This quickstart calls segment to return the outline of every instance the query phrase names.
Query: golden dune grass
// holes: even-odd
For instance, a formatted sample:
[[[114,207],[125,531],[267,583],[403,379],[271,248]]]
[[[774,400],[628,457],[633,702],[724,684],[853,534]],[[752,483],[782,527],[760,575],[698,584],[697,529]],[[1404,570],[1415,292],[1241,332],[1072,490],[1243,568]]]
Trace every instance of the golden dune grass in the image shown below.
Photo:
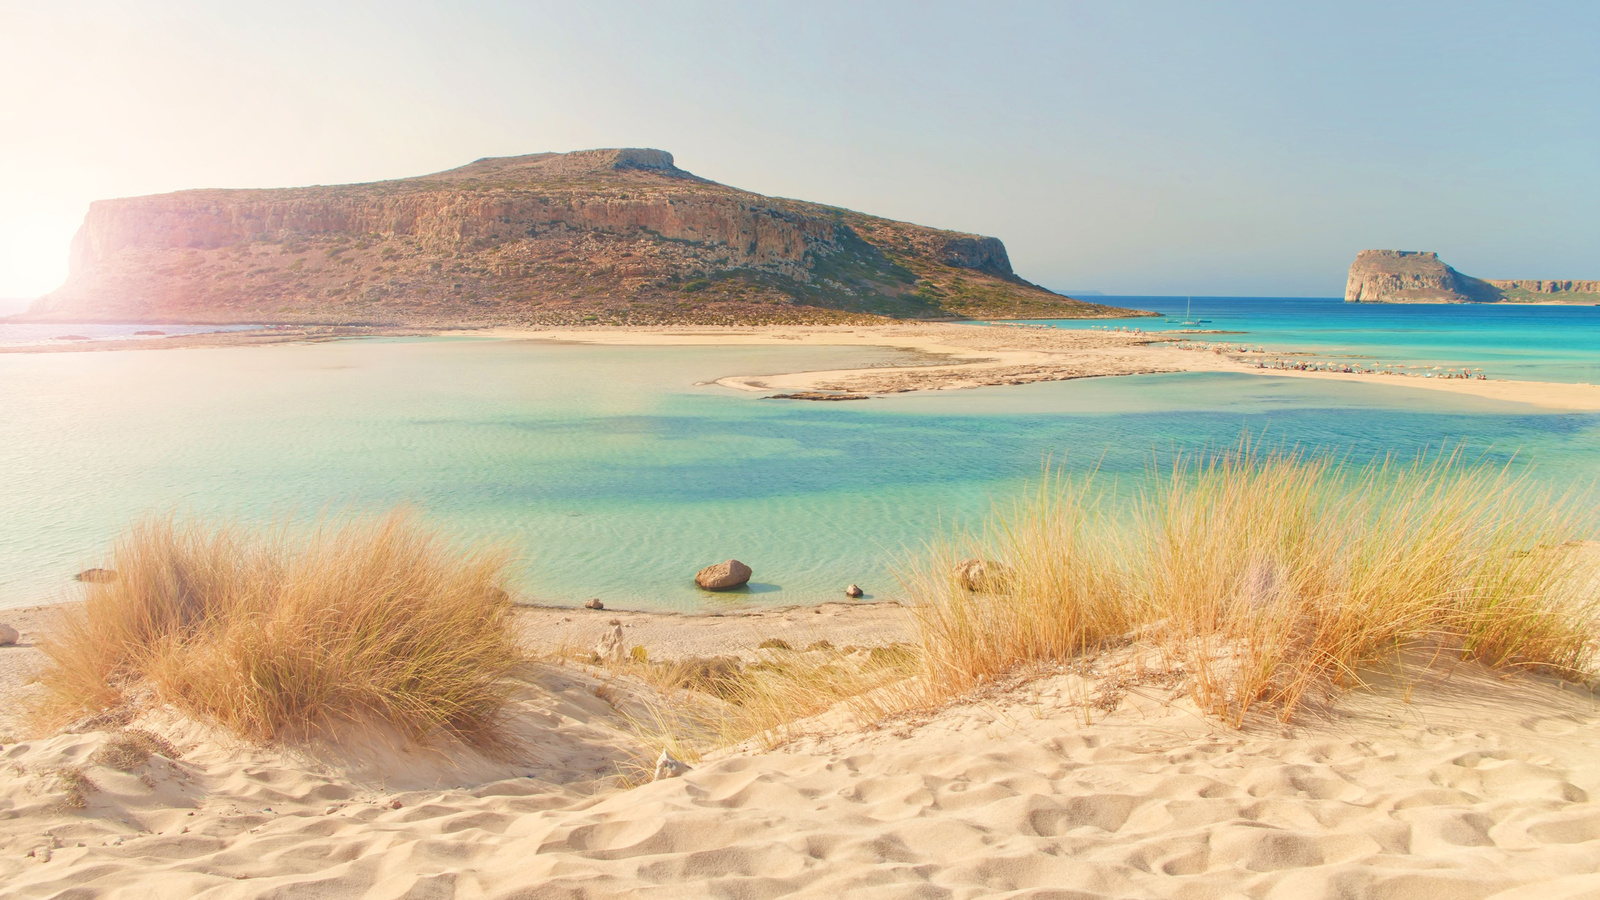
[[[916,704],[920,696],[915,678],[919,658],[913,649],[900,645],[859,651],[864,660],[834,649],[800,653],[777,648],[751,663],[730,657],[696,658],[658,663],[619,661],[609,665],[612,675],[634,678],[651,689],[639,711],[627,711],[637,736],[654,750],[663,750],[687,762],[697,762],[704,751],[750,740],[771,750],[797,734],[794,724],[844,703],[858,721],[871,722]]]
[[[243,737],[264,741],[302,738],[345,724],[381,721],[420,741],[440,732],[482,745],[493,742],[508,689],[504,676],[523,659],[512,625],[513,605],[501,586],[509,557],[497,548],[455,546],[402,510],[381,517],[328,520],[300,537],[282,525],[263,534],[160,517],[138,522],[116,541],[109,566],[119,574],[114,582],[87,585],[86,600],[43,646],[50,662],[41,679],[48,692],[46,713],[58,721],[127,704],[145,693],[225,726]]]
[[[993,517],[981,531],[948,541],[911,566],[903,580],[919,622],[917,645],[887,650],[880,666],[838,653],[772,653],[766,662],[724,669],[710,682],[668,665],[643,674],[662,697],[640,734],[680,756],[753,738],[771,748],[793,736],[796,722],[844,704],[862,721],[959,700],[1000,678],[1053,668],[1107,650],[1137,644],[1141,668],[1153,656],[1166,683],[1183,683],[1201,708],[1236,725],[1257,708],[1289,721],[1312,697],[1358,684],[1361,670],[1415,649],[1586,681],[1595,670],[1600,609],[1598,555],[1575,546],[1594,533],[1593,505],[1580,494],[1557,496],[1507,469],[1468,463],[1457,453],[1357,467],[1327,456],[1260,451],[1246,440],[1234,451],[1181,458],[1134,493],[1101,490],[1093,477],[1046,477],[1032,493]],[[972,557],[986,561],[982,579],[961,578],[958,562]]]
[[[1097,490],[1093,478],[1047,478],[1035,495],[993,519],[985,532],[945,547],[906,580],[921,605],[921,642],[930,690],[944,696],[960,695],[984,679],[1030,664],[1057,662],[1134,637],[1158,647],[1183,671],[1200,706],[1237,724],[1259,702],[1288,720],[1313,691],[1354,682],[1361,667],[1420,643],[1496,666],[1530,667],[1582,679],[1594,671],[1597,609],[1589,557],[1572,545],[1593,534],[1591,507],[1576,495],[1556,496],[1506,469],[1469,464],[1457,452],[1402,464],[1387,462],[1362,467],[1296,452],[1261,452],[1246,442],[1234,451],[1181,459],[1131,498]],[[955,559],[971,555],[992,559],[1004,575],[976,593],[951,573]]]

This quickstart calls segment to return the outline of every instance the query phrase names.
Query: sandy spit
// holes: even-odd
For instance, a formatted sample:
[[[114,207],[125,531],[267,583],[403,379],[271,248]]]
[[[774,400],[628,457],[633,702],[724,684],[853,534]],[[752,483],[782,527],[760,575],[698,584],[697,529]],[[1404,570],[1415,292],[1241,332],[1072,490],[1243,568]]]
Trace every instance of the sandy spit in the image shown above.
[[[487,760],[462,747],[427,753],[400,751],[381,741],[280,751],[242,746],[157,711],[132,724],[166,735],[173,747],[123,771],[94,755],[113,738],[110,725],[16,742],[0,748],[0,894],[7,897],[410,898],[656,897],[1475,898],[1558,900],[1600,893],[1600,735],[1600,707],[1589,693],[1535,677],[1503,678],[1469,665],[1402,682],[1384,679],[1291,727],[1263,719],[1240,731],[1219,725],[1157,683],[1108,694],[1095,674],[1051,673],[1005,685],[970,703],[863,726],[842,713],[821,716],[775,751],[750,744],[717,753],[680,778],[645,784],[630,778],[652,755],[627,725],[642,686],[607,670],[571,663],[536,666],[515,703],[522,748],[511,760]],[[706,617],[536,609],[523,618],[529,632],[569,644],[616,619],[653,656],[724,649],[748,654],[753,635],[897,638],[906,612],[888,605]],[[75,810],[60,767],[75,767],[92,786]],[[36,650],[0,647],[7,671]]]
[[[919,352],[933,358],[921,365],[722,378],[718,383],[741,391],[794,393],[818,391],[871,395],[923,390],[942,390],[1120,375],[1216,371],[1271,377],[1295,377],[1350,381],[1403,389],[1434,390],[1561,410],[1600,410],[1600,385],[1500,380],[1448,379],[1266,369],[1256,367],[1262,357],[1294,356],[1290,353],[1257,354],[1207,351],[1203,346],[1176,346],[1172,334],[1127,331],[1044,329],[1002,325],[984,326],[931,322],[920,325],[796,327],[709,327],[521,330],[487,329],[478,333],[513,339],[565,341],[614,345],[807,345],[888,347]]]

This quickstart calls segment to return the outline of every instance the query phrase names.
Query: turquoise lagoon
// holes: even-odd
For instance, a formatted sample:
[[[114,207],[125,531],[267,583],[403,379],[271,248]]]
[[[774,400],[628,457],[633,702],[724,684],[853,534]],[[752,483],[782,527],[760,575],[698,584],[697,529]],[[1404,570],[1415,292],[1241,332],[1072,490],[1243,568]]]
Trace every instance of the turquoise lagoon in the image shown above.
[[[1246,431],[1274,441],[1336,450],[1361,459],[1467,441],[1474,455],[1535,467],[1541,478],[1587,481],[1600,472],[1600,415],[1560,413],[1415,389],[1245,375],[1196,374],[1097,379],[831,403],[775,401],[706,384],[721,376],[893,363],[897,353],[846,348],[675,348],[582,346],[475,338],[435,338],[169,351],[0,355],[0,607],[72,597],[71,573],[99,563],[114,534],[139,515],[166,510],[254,522],[351,505],[373,509],[406,502],[459,534],[507,540],[520,554],[520,587],[531,600],[571,605],[596,596],[613,608],[712,609],[727,605],[809,603],[838,599],[851,581],[879,598],[897,595],[896,564],[952,525],[975,521],[1039,475],[1044,458],[1129,481],[1175,450],[1230,446]],[[727,597],[702,594],[690,582],[698,567],[733,556],[754,566],[752,591]]]
[[[1198,328],[1243,332],[1235,335],[1192,335],[1195,340],[1244,343],[1296,354],[1297,358],[1477,368],[1482,368],[1489,377],[1522,380],[1600,383],[1600,306],[1465,305],[1455,304],[1350,304],[1338,299],[1193,297],[1192,318],[1210,322]],[[1097,302],[1164,313],[1164,317],[1115,320],[1050,320],[1048,324],[1067,328],[1127,327],[1158,331],[1180,331],[1190,300],[1180,297],[1094,297]]]

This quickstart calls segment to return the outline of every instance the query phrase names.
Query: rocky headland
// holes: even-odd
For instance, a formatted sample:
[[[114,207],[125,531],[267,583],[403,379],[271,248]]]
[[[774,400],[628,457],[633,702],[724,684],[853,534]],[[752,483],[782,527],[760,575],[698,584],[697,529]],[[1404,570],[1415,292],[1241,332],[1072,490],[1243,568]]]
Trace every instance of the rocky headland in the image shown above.
[[[1377,303],[1443,303],[1552,302],[1600,303],[1600,280],[1488,280],[1465,275],[1442,261],[1434,252],[1388,250],[1362,250],[1350,268],[1345,295],[1346,302]]]
[[[611,149],[484,159],[439,174],[364,184],[257,190],[200,190],[95,202],[72,244],[70,276],[64,286],[33,304],[25,318],[60,321],[158,321],[418,325],[529,324],[786,323],[984,317],[1085,317],[1127,315],[1129,311],[1073,300],[1025,281],[1013,272],[1004,244],[996,238],[934,229],[801,201],[772,198],[715,183],[677,168],[670,153],[648,149]]]

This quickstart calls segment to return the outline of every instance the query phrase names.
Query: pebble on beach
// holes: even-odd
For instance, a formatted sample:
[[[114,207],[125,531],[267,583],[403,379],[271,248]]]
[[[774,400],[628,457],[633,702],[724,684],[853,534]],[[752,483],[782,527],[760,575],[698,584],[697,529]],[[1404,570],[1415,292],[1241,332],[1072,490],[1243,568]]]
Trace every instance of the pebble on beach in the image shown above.
[[[671,756],[664,748],[657,761],[652,781],[678,777],[689,771],[691,767],[685,763]]]

